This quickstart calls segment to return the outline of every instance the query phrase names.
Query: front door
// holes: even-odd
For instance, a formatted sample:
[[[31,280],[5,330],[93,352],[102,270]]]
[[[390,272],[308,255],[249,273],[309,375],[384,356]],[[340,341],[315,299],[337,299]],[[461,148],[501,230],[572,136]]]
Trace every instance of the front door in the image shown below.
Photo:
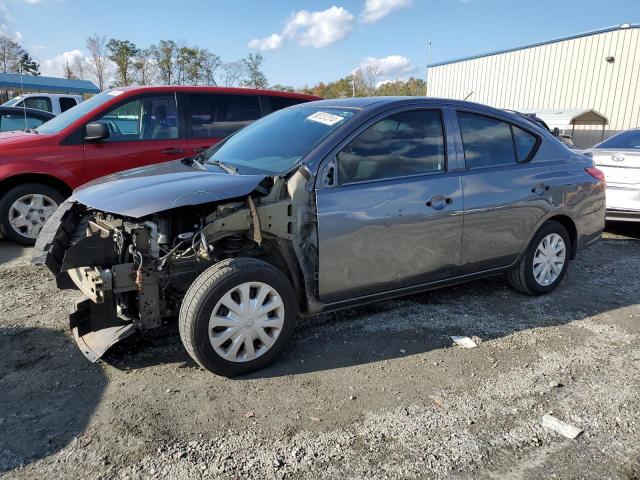
[[[434,281],[457,275],[459,270],[463,204],[459,173],[447,169],[446,138],[442,120],[442,112],[438,109],[417,109],[393,114],[371,124],[350,140],[335,157],[335,184],[317,190],[319,245],[319,295],[322,302],[328,303]]]
[[[176,94],[158,94],[138,97],[116,107],[95,121],[105,123],[109,126],[110,136],[104,140],[84,143],[85,166],[87,181],[112,173],[128,169],[175,159],[187,156],[187,143],[180,131]]]
[[[457,116],[466,167],[462,175],[462,183],[465,200],[461,263],[463,273],[473,273],[511,265],[523,250],[526,242],[536,224],[552,208],[552,197],[555,180],[553,162],[535,158],[540,139],[537,134],[503,120],[474,112],[458,111]]]

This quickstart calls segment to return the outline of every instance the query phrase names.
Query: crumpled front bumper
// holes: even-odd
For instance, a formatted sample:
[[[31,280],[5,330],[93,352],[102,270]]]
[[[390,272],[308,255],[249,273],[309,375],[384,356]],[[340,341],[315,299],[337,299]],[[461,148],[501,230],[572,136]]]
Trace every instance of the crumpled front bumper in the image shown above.
[[[99,268],[113,256],[113,240],[107,236],[101,235],[85,236],[86,222],[82,210],[72,198],[63,203],[46,223],[37,239],[32,260],[33,264],[46,266],[55,276],[58,289],[80,289],[89,298],[74,303],[70,316],[70,328],[81,351],[90,361],[95,362],[114,344],[133,333],[136,328],[134,324],[118,317],[113,295],[112,277],[110,271]]]

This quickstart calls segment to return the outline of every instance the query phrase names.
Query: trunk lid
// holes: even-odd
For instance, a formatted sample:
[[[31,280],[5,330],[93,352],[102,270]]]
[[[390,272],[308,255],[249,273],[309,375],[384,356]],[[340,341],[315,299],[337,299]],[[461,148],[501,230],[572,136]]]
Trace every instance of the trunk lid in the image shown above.
[[[594,162],[597,167],[605,173],[607,184],[630,185],[640,184],[640,153],[636,150],[609,150],[593,149],[592,152]]]

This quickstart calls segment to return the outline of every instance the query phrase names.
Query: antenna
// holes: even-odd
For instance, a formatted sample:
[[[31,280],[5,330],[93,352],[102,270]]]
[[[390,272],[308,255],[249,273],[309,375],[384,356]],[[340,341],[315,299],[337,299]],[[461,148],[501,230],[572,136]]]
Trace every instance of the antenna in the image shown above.
[[[431,40],[429,40],[428,43],[428,54],[427,63],[425,83],[425,96],[428,96],[428,94],[429,70],[431,62]]]
[[[23,72],[23,67],[21,63],[20,65],[20,76],[21,92],[23,97],[22,104],[24,119],[24,130],[28,129],[27,117],[26,106],[24,96]]]

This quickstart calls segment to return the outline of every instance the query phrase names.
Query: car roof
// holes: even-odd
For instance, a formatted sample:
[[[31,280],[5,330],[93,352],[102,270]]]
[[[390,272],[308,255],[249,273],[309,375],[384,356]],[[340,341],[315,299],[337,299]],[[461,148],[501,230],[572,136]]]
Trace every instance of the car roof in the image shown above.
[[[375,97],[357,97],[349,98],[327,99],[313,102],[314,105],[331,107],[354,108],[366,109],[372,107],[390,107],[412,104],[437,105],[446,105],[461,108],[468,108],[488,110],[494,111],[503,115],[506,113],[512,115],[504,110],[497,109],[486,105],[468,101],[434,97],[418,96],[379,96]]]
[[[129,93],[156,92],[164,92],[168,91],[175,92],[210,93],[243,94],[278,96],[311,100],[317,100],[322,98],[317,96],[308,94],[294,93],[284,91],[263,89],[257,89],[241,87],[227,87],[205,86],[171,85],[154,85],[150,86],[139,86],[117,87],[111,90],[124,91]]]
[[[54,118],[55,115],[47,111],[30,108],[17,107],[7,106],[0,106],[0,113],[12,113],[21,114],[25,112],[28,114],[39,116],[47,118]]]

